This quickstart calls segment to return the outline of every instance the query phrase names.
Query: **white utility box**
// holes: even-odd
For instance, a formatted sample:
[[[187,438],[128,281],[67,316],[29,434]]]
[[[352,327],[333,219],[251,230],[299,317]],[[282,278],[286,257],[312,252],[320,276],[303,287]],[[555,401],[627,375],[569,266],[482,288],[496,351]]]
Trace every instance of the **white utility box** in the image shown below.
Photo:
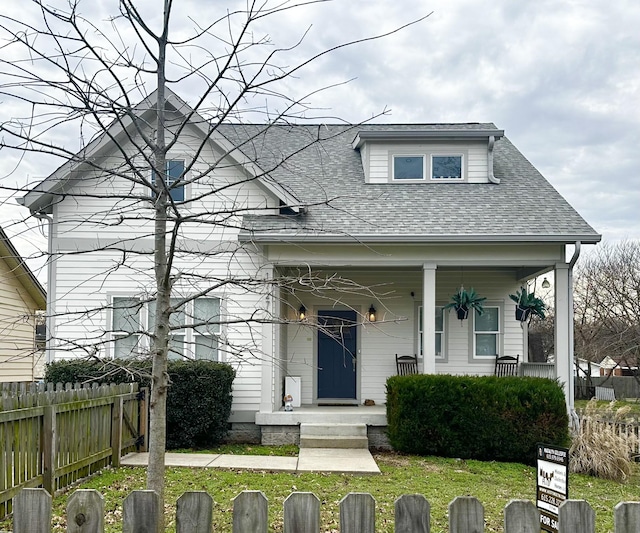
[[[301,377],[297,376],[292,377],[285,377],[285,395],[291,395],[293,399],[292,406],[295,407],[301,407]]]

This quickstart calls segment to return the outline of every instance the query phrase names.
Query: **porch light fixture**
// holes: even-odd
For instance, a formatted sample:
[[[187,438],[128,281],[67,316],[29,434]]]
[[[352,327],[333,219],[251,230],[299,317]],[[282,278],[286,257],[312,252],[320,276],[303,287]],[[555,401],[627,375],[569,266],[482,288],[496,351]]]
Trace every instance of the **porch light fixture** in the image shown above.
[[[306,316],[306,309],[304,305],[301,305],[299,309],[299,312],[298,317],[300,321],[305,320]]]
[[[550,288],[550,283],[546,277],[543,280],[542,285],[541,285],[543,289],[547,289]]]
[[[369,309],[368,312],[368,318],[369,322],[375,322],[376,320],[376,310],[372,304]]]

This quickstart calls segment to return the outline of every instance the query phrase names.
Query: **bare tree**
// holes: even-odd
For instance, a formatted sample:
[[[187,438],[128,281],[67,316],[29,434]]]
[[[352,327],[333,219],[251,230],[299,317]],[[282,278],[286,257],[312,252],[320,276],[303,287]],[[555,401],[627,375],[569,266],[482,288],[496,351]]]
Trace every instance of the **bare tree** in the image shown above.
[[[82,14],[80,1],[70,0],[62,7],[35,0],[28,7],[40,10],[37,18],[2,16],[0,20],[2,39],[0,93],[7,102],[26,112],[0,124],[2,150],[17,151],[24,158],[47,156],[62,166],[29,194],[48,196],[49,202],[34,210],[41,219],[56,209],[55,232],[59,236],[92,235],[93,243],[85,246],[80,238],[75,249],[58,248],[48,260],[59,264],[73,256],[83,265],[90,264],[81,258],[89,254],[99,266],[93,279],[98,288],[117,278],[138,288],[135,297],[55,309],[56,337],[50,340],[49,349],[90,356],[104,355],[106,346],[115,342],[153,357],[151,408],[150,455],[146,486],[163,496],[166,425],[167,359],[176,348],[171,341],[190,327],[207,349],[208,334],[224,325],[234,329],[284,318],[265,305],[246,314],[207,309],[206,317],[197,307],[201,300],[225,289],[241,308],[243,298],[250,293],[261,303],[276,285],[283,293],[303,290],[324,295],[336,288],[373,294],[374,290],[340,277],[318,279],[310,272],[293,272],[275,279],[267,268],[242,269],[259,252],[254,244],[227,237],[246,229],[246,215],[269,213],[278,216],[303,215],[307,207],[273,178],[274,170],[285,168],[301,152],[347,132],[349,128],[308,127],[306,135],[277,153],[264,154],[263,142],[272,129],[293,122],[327,122],[306,104],[316,90],[295,98],[286,85],[316,59],[339,48],[381,36],[340,44],[303,59],[288,55],[300,42],[277,49],[265,33],[269,20],[297,8],[321,2],[246,2],[241,8],[222,11],[215,20],[203,21],[194,14],[188,31],[173,21],[181,3],[164,0],[161,13],[129,0],[118,1],[118,14],[105,20]],[[257,182],[278,192],[282,204],[257,206],[241,195],[240,186]],[[237,346],[227,342],[225,348],[231,356],[259,356],[255,342]],[[118,317],[118,328],[104,332],[105,313]],[[4,184],[4,192],[19,193],[30,190]],[[189,97],[189,106],[176,95],[183,90]],[[240,183],[227,178],[230,172],[243,176]],[[64,142],[80,134],[79,145]],[[221,267],[213,273],[207,265],[217,263]],[[330,205],[336,198],[324,198],[317,200]],[[247,116],[263,124],[247,125]],[[224,129],[231,120],[237,124],[231,129]],[[140,313],[148,315],[145,328]],[[170,154],[180,152],[179,162]]]
[[[589,361],[600,362],[607,356],[612,357],[618,366],[623,365],[631,370],[636,378],[640,380],[638,369],[640,362],[640,275],[640,241],[624,241],[617,243],[600,246],[578,264],[575,279],[575,338],[577,355]]]

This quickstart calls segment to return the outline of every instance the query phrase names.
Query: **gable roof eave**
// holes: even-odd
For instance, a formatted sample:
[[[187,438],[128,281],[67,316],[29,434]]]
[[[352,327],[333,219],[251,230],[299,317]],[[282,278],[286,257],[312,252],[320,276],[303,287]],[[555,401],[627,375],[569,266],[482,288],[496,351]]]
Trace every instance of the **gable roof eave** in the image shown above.
[[[15,271],[15,277],[33,299],[36,305],[41,309],[46,309],[46,292],[36,277],[15,248],[2,228],[0,226],[0,256],[7,264],[13,273]]]
[[[83,154],[79,161],[66,161],[51,174],[36,185],[22,197],[18,199],[18,203],[29,208],[32,213],[43,212],[50,214],[55,194],[63,190],[70,177],[73,170],[110,147],[113,140],[119,137],[135,124],[131,115],[140,117],[154,110],[157,98],[157,90],[133,107],[132,113],[112,122],[106,129],[75,155]],[[255,162],[251,160],[219,132],[205,127],[209,122],[169,89],[166,89],[167,93],[165,100],[174,110],[185,116],[191,115],[190,123],[204,136],[219,146],[225,154],[244,169],[250,176],[254,176],[260,186],[297,212],[304,209],[302,202],[291,193],[270,178]]]

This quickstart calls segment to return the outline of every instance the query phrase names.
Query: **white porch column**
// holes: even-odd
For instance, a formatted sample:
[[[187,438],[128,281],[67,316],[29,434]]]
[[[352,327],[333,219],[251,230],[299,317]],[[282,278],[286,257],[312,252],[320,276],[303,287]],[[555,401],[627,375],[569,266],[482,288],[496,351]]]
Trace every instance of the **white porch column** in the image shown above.
[[[437,265],[434,263],[425,263],[423,266],[423,288],[422,292],[423,296],[422,331],[423,361],[423,374],[436,374],[435,347],[435,333],[436,271]]]
[[[569,264],[560,263],[555,266],[555,335],[554,344],[555,354],[556,376],[564,388],[567,409],[571,413],[574,407],[573,351],[572,344],[573,315],[571,291],[572,291]]]
[[[268,287],[268,291],[265,297],[265,307],[264,318],[267,320],[262,324],[261,375],[261,383],[260,412],[274,412],[274,407],[273,389],[274,381],[274,330],[276,326],[274,322],[276,316],[276,304],[278,299],[274,296],[277,290],[275,287]],[[265,279],[267,283],[273,276],[273,269]]]

